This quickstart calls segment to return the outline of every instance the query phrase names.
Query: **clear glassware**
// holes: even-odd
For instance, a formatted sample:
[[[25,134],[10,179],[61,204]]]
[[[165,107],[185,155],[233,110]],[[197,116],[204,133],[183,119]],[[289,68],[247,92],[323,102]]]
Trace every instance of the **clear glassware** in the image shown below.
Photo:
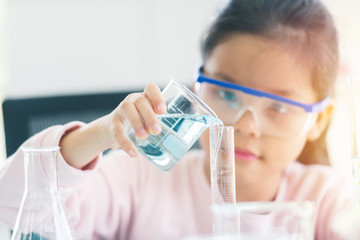
[[[314,239],[314,224],[313,220],[314,203],[309,201],[303,202],[241,202],[234,204],[230,203],[224,204],[215,204],[210,207],[213,213],[215,227],[213,234],[189,236],[182,239],[185,240],[275,240],[309,240]],[[235,219],[238,225],[236,226],[233,224]],[[358,239],[356,238],[343,238],[346,239]]]
[[[211,201],[213,205],[226,204],[236,204],[236,193],[235,170],[234,141],[234,128],[231,126],[215,125],[210,127],[210,158],[211,180]],[[237,216],[228,216],[226,227],[230,229],[236,229],[239,224]],[[213,233],[219,233],[218,227],[213,221]]]
[[[357,209],[360,209],[360,94],[359,96],[360,90],[360,78],[352,77],[348,79],[349,92],[348,99],[349,112],[350,140],[350,144],[352,164],[354,186],[355,202]]]
[[[24,193],[20,208],[12,235],[11,240],[70,240],[74,239],[67,219],[58,189],[57,168],[57,163],[56,158],[60,148],[58,147],[23,147],[25,172],[25,186]]]
[[[299,202],[272,202],[241,202],[234,204],[228,204],[212,205],[211,209],[213,213],[215,229],[214,234],[232,234],[240,239],[247,239],[270,240],[274,239],[281,240],[291,240],[295,239],[300,240],[314,239],[313,219],[314,203],[309,201]],[[237,219],[238,225],[236,226],[233,225],[233,219]]]
[[[236,203],[235,169],[234,144],[234,130],[232,126],[215,125],[210,127],[210,157],[211,179],[211,192],[212,204]]]
[[[200,235],[188,236],[184,238],[180,239],[183,240],[250,240],[252,239],[247,239],[241,238],[241,237],[237,235],[221,234],[215,235],[217,234],[210,234],[208,235]]]
[[[191,147],[208,127],[215,124],[222,124],[221,120],[219,120],[214,112],[199,98],[185,86],[172,79],[171,79],[162,92],[162,94],[167,106],[167,113],[158,116],[162,130],[160,134],[156,135],[150,135],[145,139],[139,139],[131,127],[128,134],[130,139],[141,153],[153,164],[161,171],[170,171],[175,165]]]

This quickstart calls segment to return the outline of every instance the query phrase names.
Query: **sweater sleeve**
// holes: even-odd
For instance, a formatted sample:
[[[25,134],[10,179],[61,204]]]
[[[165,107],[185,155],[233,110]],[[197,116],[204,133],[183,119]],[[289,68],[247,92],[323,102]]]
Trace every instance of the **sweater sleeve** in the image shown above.
[[[317,229],[315,239],[341,240],[346,239],[336,226],[334,226],[334,222],[345,213],[351,211],[355,210],[352,188],[350,183],[344,179],[333,177],[335,178],[328,178],[328,182],[329,186],[328,191],[326,191],[322,200],[319,204],[319,217],[317,225]]]
[[[80,240],[97,239],[129,239],[131,224],[133,220],[135,200],[133,182],[137,183],[138,175],[136,161],[134,161],[122,151],[112,151],[104,157],[100,154],[82,169],[76,169],[66,163],[61,153],[57,156],[58,162],[58,182],[60,191],[70,225],[73,230],[75,238]],[[24,190],[24,166],[23,155],[20,147],[12,156],[7,159],[5,164],[0,170],[0,219],[11,228],[14,226]],[[84,125],[84,123],[78,122],[72,122],[62,126],[54,126],[44,130],[27,140],[22,146],[58,146],[62,136]]]
[[[354,199],[351,179],[331,167],[319,165],[303,165],[299,163],[294,163],[289,165],[286,171],[277,197],[277,201],[302,201],[307,200],[315,203],[314,212],[314,240],[332,240],[345,239],[334,225],[334,221],[341,215],[346,212],[354,209]]]

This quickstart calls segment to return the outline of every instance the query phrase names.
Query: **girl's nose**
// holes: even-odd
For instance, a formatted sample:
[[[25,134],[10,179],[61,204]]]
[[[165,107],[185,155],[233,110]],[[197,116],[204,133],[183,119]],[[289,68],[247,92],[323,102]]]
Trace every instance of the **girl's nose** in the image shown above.
[[[256,114],[251,109],[247,109],[236,121],[234,124],[234,127],[235,131],[241,132],[243,135],[247,135],[252,136],[257,138],[261,136],[261,132],[258,125],[258,119],[256,119]]]

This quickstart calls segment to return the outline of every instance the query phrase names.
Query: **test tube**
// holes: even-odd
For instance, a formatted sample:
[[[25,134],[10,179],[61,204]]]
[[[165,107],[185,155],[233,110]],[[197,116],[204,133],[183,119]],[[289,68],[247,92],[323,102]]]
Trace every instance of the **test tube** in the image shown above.
[[[232,126],[215,125],[210,127],[210,156],[211,178],[211,192],[212,204],[236,203],[235,173],[234,148],[234,130]]]

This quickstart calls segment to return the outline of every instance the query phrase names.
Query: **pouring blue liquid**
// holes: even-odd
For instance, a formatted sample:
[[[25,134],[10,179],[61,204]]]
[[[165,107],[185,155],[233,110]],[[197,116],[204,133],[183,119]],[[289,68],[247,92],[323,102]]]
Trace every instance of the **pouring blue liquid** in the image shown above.
[[[135,133],[132,129],[129,134],[130,139],[135,145],[139,151],[141,153],[147,158],[160,170],[166,172],[173,168],[176,164],[193,145],[207,128],[208,126],[221,125],[223,124],[221,120],[207,115],[196,115],[174,114],[158,115],[162,130],[160,134],[156,135],[149,135],[149,137],[145,139],[141,139],[137,138]]]

